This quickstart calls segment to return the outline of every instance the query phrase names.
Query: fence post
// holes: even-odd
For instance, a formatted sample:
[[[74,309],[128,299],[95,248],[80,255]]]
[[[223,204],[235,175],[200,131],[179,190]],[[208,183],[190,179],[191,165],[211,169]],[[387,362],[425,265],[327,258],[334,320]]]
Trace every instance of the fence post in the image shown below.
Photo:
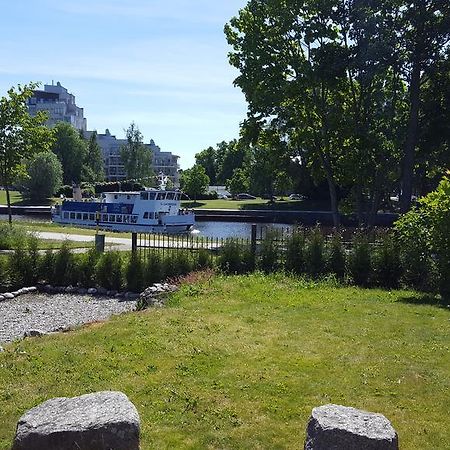
[[[256,224],[252,224],[251,229],[251,251],[253,258],[256,256],[256,246],[257,230],[257,226]]]
[[[132,232],[131,239],[131,249],[134,254],[137,250],[137,234],[136,232]]]

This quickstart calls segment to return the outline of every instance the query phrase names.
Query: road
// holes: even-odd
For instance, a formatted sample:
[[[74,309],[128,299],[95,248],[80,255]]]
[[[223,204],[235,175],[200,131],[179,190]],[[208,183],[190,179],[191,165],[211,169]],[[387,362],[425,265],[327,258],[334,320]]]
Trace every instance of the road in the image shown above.
[[[46,232],[40,231],[34,233],[38,238],[52,240],[58,240],[63,241],[65,240],[79,242],[95,242],[95,235],[81,235],[65,233],[57,232]],[[106,236],[105,239],[105,244],[115,250],[131,250],[131,239],[127,238],[123,238]]]

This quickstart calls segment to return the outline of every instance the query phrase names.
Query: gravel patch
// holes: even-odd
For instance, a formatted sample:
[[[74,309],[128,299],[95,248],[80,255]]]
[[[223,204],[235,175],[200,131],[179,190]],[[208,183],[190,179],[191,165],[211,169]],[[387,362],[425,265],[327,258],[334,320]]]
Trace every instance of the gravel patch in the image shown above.
[[[23,337],[25,332],[29,330],[38,330],[45,332],[60,331],[72,327],[92,322],[106,320],[112,315],[135,310],[136,301],[120,301],[116,298],[96,297],[72,294],[58,294],[54,295],[40,294],[27,294],[13,299],[0,302],[0,343],[6,343]]]

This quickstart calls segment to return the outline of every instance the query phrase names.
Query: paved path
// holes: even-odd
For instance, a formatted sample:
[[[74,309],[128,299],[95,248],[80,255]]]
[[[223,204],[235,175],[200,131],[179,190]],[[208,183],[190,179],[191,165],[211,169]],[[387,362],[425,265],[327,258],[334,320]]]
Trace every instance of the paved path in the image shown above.
[[[47,232],[39,231],[34,233],[38,238],[52,240],[59,240],[63,241],[66,240],[78,242],[95,242],[95,235],[81,235],[65,233],[57,232]],[[106,236],[105,239],[105,244],[109,244],[116,250],[131,250],[131,239],[127,238],[123,238]]]

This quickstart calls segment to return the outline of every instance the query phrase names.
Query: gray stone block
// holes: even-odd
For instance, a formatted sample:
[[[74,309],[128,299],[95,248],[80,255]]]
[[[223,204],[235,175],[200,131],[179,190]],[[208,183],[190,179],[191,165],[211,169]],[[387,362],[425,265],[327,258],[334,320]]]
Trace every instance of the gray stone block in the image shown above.
[[[125,394],[118,392],[105,391],[72,398],[54,398],[43,403],[25,413],[19,420],[12,450],[139,450],[139,444],[140,422],[138,412]]]
[[[307,427],[307,432],[304,449],[307,450],[398,450],[398,437],[396,432],[389,421],[383,415],[364,411],[349,407],[330,404],[314,408]]]
[[[5,300],[6,299],[13,299],[15,297],[14,294],[7,292],[3,294],[2,294]]]

